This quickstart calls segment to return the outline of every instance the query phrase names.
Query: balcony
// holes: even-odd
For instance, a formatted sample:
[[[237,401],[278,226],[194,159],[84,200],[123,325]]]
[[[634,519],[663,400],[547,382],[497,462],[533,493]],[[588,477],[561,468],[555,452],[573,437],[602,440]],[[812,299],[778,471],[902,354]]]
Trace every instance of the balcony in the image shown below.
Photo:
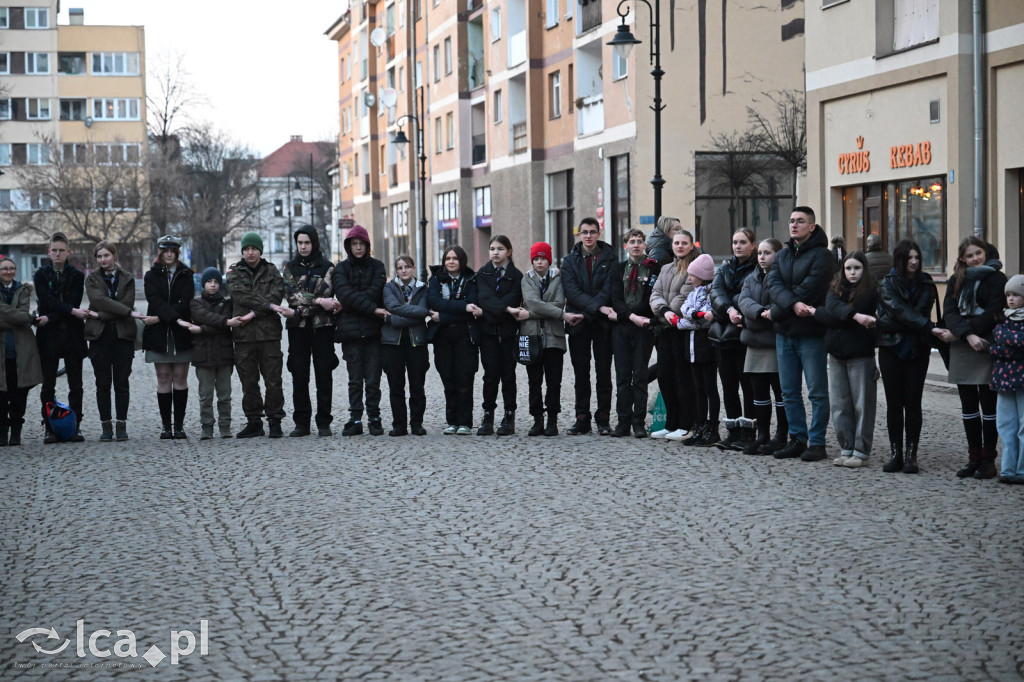
[[[578,136],[582,136],[600,132],[604,129],[603,95],[592,95],[592,96],[576,99],[577,111]]]
[[[486,135],[484,134],[472,135],[472,165],[475,165],[485,163],[487,159],[486,148]]]
[[[599,27],[602,23],[602,4],[601,0],[580,0],[580,34]]]
[[[527,151],[527,121],[515,122],[512,127],[513,133],[513,154],[521,153]]]
[[[508,67],[511,68],[520,64],[526,60],[527,50],[526,31],[524,30],[510,36],[509,41],[509,52]]]

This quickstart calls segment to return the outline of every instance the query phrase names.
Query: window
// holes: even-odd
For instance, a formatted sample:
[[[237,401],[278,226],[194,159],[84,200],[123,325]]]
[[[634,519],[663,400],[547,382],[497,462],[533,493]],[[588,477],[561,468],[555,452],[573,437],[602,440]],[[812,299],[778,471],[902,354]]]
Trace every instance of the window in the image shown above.
[[[628,75],[628,60],[620,57],[617,51],[613,50],[613,80],[618,80],[624,78]]]
[[[85,75],[86,71],[86,57],[84,52],[79,53],[58,53],[58,73],[68,75]]]
[[[501,24],[501,8],[498,7],[491,10],[490,17],[490,33],[492,42],[497,41],[501,38],[502,25]]]
[[[10,52],[0,52],[0,74],[10,74]]]
[[[5,29],[9,28],[9,8],[5,7],[0,7],[0,29]]]
[[[574,66],[573,64],[569,64],[567,67],[568,111],[571,115],[574,111],[575,101]]]
[[[553,249],[559,253],[567,253],[574,243],[574,183],[573,170],[568,170],[547,175],[548,185],[548,233]]]
[[[26,58],[25,72],[29,74],[46,75],[50,73],[50,67],[49,54],[44,52],[34,53],[29,52],[25,54]]]
[[[455,130],[454,119],[454,114],[450,112],[446,114],[447,134],[447,149],[453,149],[454,147]]]
[[[26,145],[27,151],[27,159],[29,164],[35,164],[40,165],[49,163],[49,149],[47,145],[39,143],[30,143]]]
[[[438,116],[435,120],[435,153],[441,153],[442,149],[442,119]]]
[[[140,100],[136,98],[103,99],[99,98],[93,100],[93,118],[100,120],[139,120],[140,115],[139,110],[140,104]]]
[[[933,41],[938,39],[939,25],[939,0],[893,0],[894,21],[893,26],[893,50],[897,51]]]
[[[88,161],[88,145],[81,143],[68,143],[62,145],[62,159],[65,164],[86,164]]]
[[[414,87],[418,88],[423,85],[423,66],[421,61],[417,61],[416,64],[414,80]]]
[[[346,82],[347,78],[346,73],[346,58],[341,58],[339,71],[341,80],[342,83]]]
[[[549,118],[559,118],[561,115],[561,91],[560,72],[549,73]]]
[[[400,66],[398,69],[398,92],[405,92],[404,87],[405,84],[404,67]]]
[[[0,211],[11,211],[12,209],[11,190],[7,189],[2,189],[4,190],[0,190]]]
[[[451,38],[449,37],[444,39],[444,57],[445,75],[450,75],[452,72],[452,47]]]
[[[499,89],[494,92],[493,103],[493,123],[501,123],[503,119],[503,104],[502,91]]]
[[[93,53],[92,58],[92,75],[140,75],[140,63],[139,52],[111,52],[109,53]]]
[[[572,18],[573,14],[573,7],[576,1],[577,0],[566,0],[566,6],[565,17],[567,20]]]
[[[65,121],[83,121],[86,117],[86,100],[82,99],[62,99],[59,101],[60,111],[60,120]]]
[[[30,207],[34,210],[50,210],[52,207],[52,202],[50,194],[39,192],[41,193],[33,193],[30,198]]]
[[[390,37],[395,34],[396,29],[395,4],[389,4],[386,8],[385,13],[386,19],[385,23],[386,27],[386,35]]]
[[[441,262],[441,256],[446,247],[458,244],[458,191],[451,191],[435,195],[435,209],[434,214],[436,218],[438,243],[437,244],[437,262]]]
[[[433,49],[434,71],[434,82],[439,82],[441,74],[440,49],[440,45],[435,45]]]
[[[8,98],[0,99],[0,120],[10,120],[12,117],[11,100]]]
[[[492,224],[491,193],[491,187],[487,186],[474,189],[474,226],[477,228],[489,228]]]
[[[292,215],[295,217],[303,217],[303,203],[301,198],[292,198]]]
[[[609,243],[619,243],[620,235],[624,234],[632,227],[630,209],[630,179],[629,154],[610,157],[609,165],[611,185],[611,225],[607,234]]]
[[[397,6],[398,8],[398,28],[405,28],[406,6],[404,2],[399,2]]]
[[[409,233],[408,216],[409,202],[405,201],[394,204],[390,207],[389,216],[390,233],[388,243],[389,250],[388,261],[392,262],[400,255],[409,254]]]
[[[0,143],[0,166],[7,166],[11,164],[11,143]]]
[[[273,217],[283,217],[283,200],[279,199],[275,199],[273,202]]]
[[[140,145],[133,143],[122,144],[115,143],[113,144],[98,144],[94,146],[94,156],[97,164],[131,164],[136,165],[140,163]]]
[[[26,98],[26,111],[28,120],[48,120],[51,118],[50,107],[50,100],[47,98]]]
[[[24,20],[26,29],[45,29],[49,28],[49,14],[47,8],[24,8]]]
[[[545,25],[547,29],[558,25],[559,17],[558,0],[547,0],[546,2]],[[574,0],[567,0],[570,2]]]

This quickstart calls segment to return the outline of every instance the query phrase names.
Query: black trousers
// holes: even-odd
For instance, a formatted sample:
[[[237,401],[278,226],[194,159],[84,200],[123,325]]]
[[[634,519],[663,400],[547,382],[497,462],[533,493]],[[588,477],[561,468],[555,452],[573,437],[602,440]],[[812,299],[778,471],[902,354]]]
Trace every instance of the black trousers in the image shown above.
[[[309,327],[288,329],[289,348],[287,362],[288,371],[292,374],[293,392],[293,419],[296,424],[309,425],[312,415],[312,408],[309,389],[311,363],[315,379],[317,408],[315,418],[317,427],[328,426],[332,421],[332,373],[339,363],[335,350],[333,338],[333,328],[327,327],[316,329]]]
[[[575,416],[591,418],[591,357],[593,361],[596,381],[597,409],[593,416],[598,424],[606,424],[610,422],[612,391],[612,338],[610,328],[603,328],[596,323],[582,322],[568,336],[568,344],[570,359],[573,367],[575,391]]]
[[[543,350],[541,359],[533,365],[527,366],[527,371],[529,383],[529,409],[531,416],[537,417],[543,415],[545,411],[552,414],[558,414],[561,409],[560,403],[563,362],[565,351],[561,349],[549,348]],[[541,395],[544,382],[547,387],[546,397]]]
[[[363,395],[365,385],[365,409],[369,420],[380,419],[380,402],[381,398],[380,383],[382,371],[381,345],[379,339],[342,342],[342,352],[348,375],[349,412],[353,420],[361,419],[364,409]]]
[[[72,353],[61,350],[55,352],[44,352],[40,349],[40,363],[43,379],[40,391],[41,413],[44,421],[46,417],[46,403],[55,401],[56,395],[56,384],[59,362],[63,357],[68,387],[68,405],[76,414],[78,423],[81,424],[83,413],[83,358],[76,353]]]
[[[472,341],[468,328],[464,323],[440,327],[434,340],[434,363],[442,381],[445,397],[445,424],[470,427],[473,423],[473,394],[476,374],[479,364],[477,347]]]
[[[654,345],[654,337],[650,328],[642,329],[631,323],[616,324],[612,333],[614,359],[616,375],[616,413],[620,422],[626,422],[635,425],[643,425],[646,419],[647,401],[647,368]]]
[[[720,401],[717,383],[716,363],[712,361],[703,363],[695,363],[691,365],[695,387],[696,403],[696,419],[698,423],[708,422],[717,425],[720,414]]]
[[[407,333],[403,333],[400,345],[382,345],[383,368],[388,380],[390,403],[394,428],[404,428],[408,425],[415,426],[422,425],[426,405],[425,386],[425,377],[430,365],[427,345],[412,346]],[[405,388],[407,374],[409,387],[408,412],[406,408]]]
[[[671,328],[666,328],[661,331],[656,342],[658,353],[656,366],[659,388],[666,407],[666,429],[672,431],[679,429],[692,430],[694,422],[694,389],[689,360],[689,352],[687,344],[690,334]]]
[[[513,335],[499,340],[497,335],[481,334],[480,347],[481,363],[484,371],[483,382],[483,399],[482,406],[485,412],[494,412],[497,407],[497,397],[500,383],[504,411],[514,411],[517,407],[516,371],[518,352],[518,335]]]
[[[5,364],[5,382],[8,389],[0,392],[0,427],[6,428],[10,426],[21,426],[24,422],[28,394],[31,387],[18,387],[17,358],[7,358]]]
[[[95,376],[97,408],[101,421],[110,421],[114,418],[120,421],[127,420],[130,396],[130,378],[134,353],[134,341],[118,338],[113,324],[108,323],[98,340],[90,342],[90,356]],[[111,386],[113,386],[115,418],[111,412]]]
[[[753,392],[748,375],[743,372],[746,352],[746,346],[722,348],[716,345],[716,355],[718,363],[718,368],[722,383],[724,405],[727,419],[734,420],[743,416],[753,419],[754,413]],[[740,397],[741,387],[743,395],[742,404]]]
[[[923,392],[930,358],[926,355],[912,359],[900,359],[889,347],[882,346],[878,352],[878,361],[887,403],[887,428],[890,442],[903,444],[904,430],[907,441],[919,442],[923,422],[922,409]]]

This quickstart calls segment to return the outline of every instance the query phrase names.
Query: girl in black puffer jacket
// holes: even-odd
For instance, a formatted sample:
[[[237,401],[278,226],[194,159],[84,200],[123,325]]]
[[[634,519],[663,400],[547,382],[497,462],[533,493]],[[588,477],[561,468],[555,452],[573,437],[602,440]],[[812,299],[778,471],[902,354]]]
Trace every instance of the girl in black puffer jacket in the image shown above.
[[[854,468],[866,466],[871,452],[876,408],[876,371],[874,354],[877,343],[876,322],[878,287],[868,268],[867,258],[857,250],[846,257],[829,290],[824,308],[819,306],[814,312],[815,319],[827,326],[825,345],[828,357],[829,396],[833,426],[841,449],[841,455],[832,462],[836,465]]]
[[[738,300],[745,278],[757,268],[754,232],[747,227],[734,232],[732,239],[733,257],[722,264],[716,274],[711,286],[711,300],[715,321],[709,331],[709,338],[715,347],[717,364],[722,383],[726,420],[727,437],[716,445],[722,450],[741,450],[754,439],[754,411],[753,394],[749,379],[744,373],[746,347],[740,342],[740,331],[743,325],[743,317],[738,306]],[[741,386],[743,394],[742,403],[739,395]]]

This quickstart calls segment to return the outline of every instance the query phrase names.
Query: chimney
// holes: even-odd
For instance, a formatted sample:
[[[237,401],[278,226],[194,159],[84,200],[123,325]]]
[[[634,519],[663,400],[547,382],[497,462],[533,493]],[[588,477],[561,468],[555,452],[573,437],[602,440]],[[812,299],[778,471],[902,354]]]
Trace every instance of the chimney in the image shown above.
[[[302,142],[303,140],[303,136],[301,135],[292,135],[290,139],[290,141],[295,142]]]
[[[69,25],[78,26],[84,25],[84,8],[69,8]]]

